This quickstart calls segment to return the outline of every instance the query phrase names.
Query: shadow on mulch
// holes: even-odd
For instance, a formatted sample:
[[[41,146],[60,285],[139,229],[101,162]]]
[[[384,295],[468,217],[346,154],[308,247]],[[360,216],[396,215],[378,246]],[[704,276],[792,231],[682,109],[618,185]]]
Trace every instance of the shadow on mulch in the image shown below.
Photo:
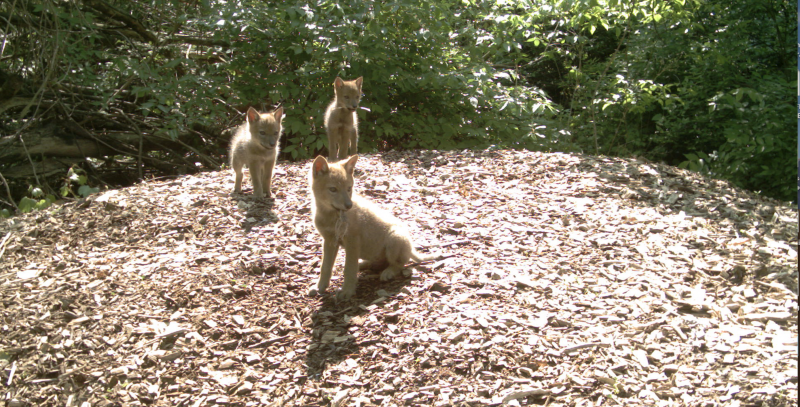
[[[411,278],[401,277],[388,282],[380,281],[378,272],[368,270],[359,272],[356,294],[352,299],[344,302],[336,302],[336,289],[328,289],[322,296],[322,303],[319,309],[310,316],[314,327],[311,336],[311,345],[306,357],[306,364],[308,377],[313,380],[322,379],[321,375],[326,371],[326,366],[336,365],[350,355],[359,356],[360,348],[382,342],[384,338],[355,338],[347,335],[361,324],[352,322],[360,317],[368,318],[374,308],[372,304],[379,304],[401,292],[403,288],[410,284]],[[397,323],[402,315],[393,313],[383,314],[384,323]],[[351,323],[336,323],[331,326],[322,324],[323,321],[333,319],[341,321],[346,316],[350,319]],[[338,335],[332,340],[324,334],[332,330]],[[384,290],[388,296],[382,297],[376,293],[380,290]],[[346,337],[343,345],[335,340]]]
[[[231,198],[238,206],[241,201],[249,204],[246,209],[244,220],[240,224],[245,233],[250,233],[253,227],[266,225],[276,223],[279,219],[278,215],[273,210],[275,207],[275,198],[255,198],[252,194],[252,190],[244,191],[241,193],[231,193]],[[248,221],[255,218],[255,222]]]

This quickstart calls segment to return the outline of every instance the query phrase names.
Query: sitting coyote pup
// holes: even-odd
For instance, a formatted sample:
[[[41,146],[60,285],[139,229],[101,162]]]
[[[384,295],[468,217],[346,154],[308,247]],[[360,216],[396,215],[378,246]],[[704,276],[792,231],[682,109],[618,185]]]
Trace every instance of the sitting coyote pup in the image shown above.
[[[309,179],[312,193],[312,214],[316,228],[323,239],[322,263],[317,286],[310,289],[309,295],[314,295],[327,289],[339,246],[344,246],[345,252],[344,279],[343,286],[336,296],[338,300],[347,300],[355,293],[358,268],[364,268],[382,271],[380,278],[384,282],[395,277],[410,259],[417,261],[434,260],[437,256],[422,256],[414,250],[407,229],[392,215],[379,209],[366,199],[353,194],[354,170],[358,156],[352,156],[346,161],[330,163],[322,156],[318,156],[313,163]],[[366,260],[359,264],[359,259]]]
[[[282,107],[271,113],[261,114],[251,106],[247,112],[247,122],[239,126],[231,142],[230,151],[230,163],[236,173],[234,193],[241,193],[241,187],[243,176],[243,165],[247,165],[249,169],[255,197],[262,198],[265,192],[267,198],[271,198],[271,183],[272,175],[279,151],[279,141],[281,133],[281,121],[283,113]]]
[[[329,160],[341,160],[356,154],[358,138],[358,121],[356,113],[360,101],[363,76],[351,81],[345,81],[338,77],[334,81],[335,98],[327,107],[324,117],[324,125],[328,138]]]

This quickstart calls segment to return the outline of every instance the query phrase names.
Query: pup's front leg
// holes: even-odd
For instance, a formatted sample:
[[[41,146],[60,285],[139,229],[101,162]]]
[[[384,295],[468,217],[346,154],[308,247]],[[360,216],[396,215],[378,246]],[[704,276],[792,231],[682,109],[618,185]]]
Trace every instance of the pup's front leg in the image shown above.
[[[319,276],[316,287],[312,286],[309,291],[308,296],[314,296],[325,291],[329,285],[333,267],[338,251],[338,245],[334,239],[324,239],[323,244],[322,263]]]
[[[358,133],[354,119],[354,127],[350,128],[349,137],[349,143],[348,156],[351,156],[357,154]]]
[[[233,163],[232,165],[234,169],[235,175],[235,182],[234,193],[241,193],[242,182],[243,180],[243,164],[237,163]]]
[[[261,163],[253,159],[248,165],[250,172],[251,180],[253,185],[254,193],[254,198],[259,198],[263,197],[263,187],[262,178],[263,172]]]
[[[275,161],[270,160],[265,163],[263,169],[262,179],[263,189],[265,192],[267,198],[271,198],[271,184],[273,169],[275,165]]]
[[[337,300],[349,300],[355,293],[357,282],[357,275],[359,267],[359,254],[360,245],[357,239],[353,238],[345,242],[345,253],[344,278],[342,289],[337,294]]]
[[[339,138],[337,134],[339,130],[337,125],[330,124],[327,130],[328,136],[328,143],[329,155],[328,159],[331,161],[337,161],[340,147],[340,142]]]

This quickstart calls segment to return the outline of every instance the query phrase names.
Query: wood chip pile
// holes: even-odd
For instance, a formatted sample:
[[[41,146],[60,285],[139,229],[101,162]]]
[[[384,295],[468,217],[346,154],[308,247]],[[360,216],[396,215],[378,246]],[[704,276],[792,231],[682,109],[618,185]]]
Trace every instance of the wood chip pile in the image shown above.
[[[310,163],[278,163],[273,186],[274,201],[252,199],[252,187],[234,196],[232,170],[147,182],[125,189],[108,191],[49,211],[0,220],[0,406],[405,406],[523,406],[797,406],[798,381],[797,281],[798,207],[761,197],[674,167],[628,159],[512,151],[466,152],[412,151],[360,157],[355,188],[406,222],[421,252],[445,252],[456,256],[407,270],[403,278],[383,284],[374,274],[359,274],[358,292],[352,301],[336,303],[334,293],[341,283],[344,252],[340,251],[329,292],[309,298],[306,290],[316,281],[322,246],[311,219],[307,180]]]

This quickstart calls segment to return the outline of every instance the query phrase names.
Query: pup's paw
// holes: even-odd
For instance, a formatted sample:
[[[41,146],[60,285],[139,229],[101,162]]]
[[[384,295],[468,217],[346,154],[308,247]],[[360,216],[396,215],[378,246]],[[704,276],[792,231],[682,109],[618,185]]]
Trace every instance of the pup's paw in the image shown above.
[[[342,289],[337,292],[336,297],[337,301],[345,301],[351,299],[355,292],[354,291],[356,290],[348,290]]]
[[[388,281],[392,279],[394,279],[397,274],[397,270],[396,270],[392,268],[387,268],[381,273],[380,278],[381,281]]]
[[[313,297],[325,292],[327,290],[323,289],[320,290],[317,285],[314,285],[310,287],[308,291],[308,295],[309,297]]]

